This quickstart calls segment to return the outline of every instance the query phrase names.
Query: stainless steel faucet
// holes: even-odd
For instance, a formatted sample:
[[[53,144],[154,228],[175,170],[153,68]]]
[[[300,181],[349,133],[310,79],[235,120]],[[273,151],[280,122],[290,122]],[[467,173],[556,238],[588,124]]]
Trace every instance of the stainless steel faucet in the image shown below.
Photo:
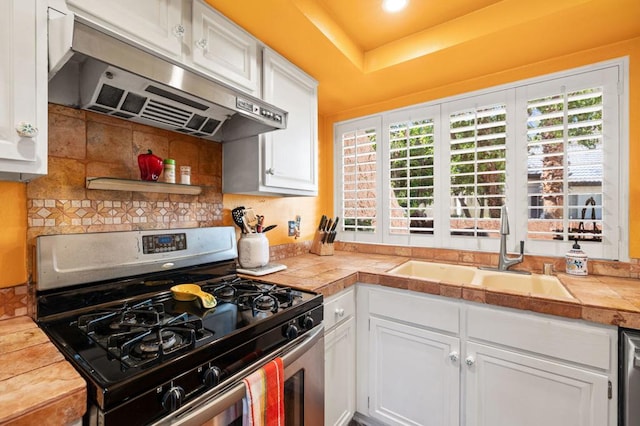
[[[507,208],[504,204],[501,208],[500,240],[500,248],[499,257],[498,270],[503,271],[507,271],[509,267],[517,264],[523,262],[524,241],[520,241],[520,255],[517,257],[511,258],[507,256],[506,243],[506,239],[510,232],[507,212]]]
[[[531,272],[523,271],[511,271],[507,269],[512,266],[520,263],[523,261],[524,245],[524,241],[520,241],[520,255],[516,257],[510,257],[507,255],[506,240],[510,232],[507,211],[507,207],[503,205],[501,209],[500,238],[500,245],[498,267],[496,268],[481,268],[484,269],[489,269],[510,272],[528,274]]]

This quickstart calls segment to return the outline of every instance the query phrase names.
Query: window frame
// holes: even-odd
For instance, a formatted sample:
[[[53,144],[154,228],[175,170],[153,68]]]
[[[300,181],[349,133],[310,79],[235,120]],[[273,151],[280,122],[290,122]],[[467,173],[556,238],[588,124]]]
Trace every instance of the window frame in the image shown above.
[[[602,243],[581,242],[582,248],[592,258],[629,261],[629,164],[627,160],[629,151],[629,113],[628,56],[594,64],[427,102],[341,122],[334,123],[334,208],[336,216],[342,212],[342,173],[341,134],[358,128],[373,127],[379,136],[376,156],[377,178],[376,187],[377,197],[376,216],[380,218],[375,233],[347,232],[340,225],[338,240],[343,241],[496,252],[499,248],[499,238],[449,236],[450,196],[450,149],[447,123],[450,112],[474,105],[480,107],[495,99],[506,99],[507,131],[506,196],[511,232],[508,238],[507,251],[517,252],[520,240],[525,240],[525,254],[549,256],[562,256],[572,247],[573,241],[527,239],[528,206],[527,197],[527,185],[527,155],[526,142],[527,100],[534,98],[526,93],[538,93],[546,86],[567,86],[566,92],[589,87],[587,82],[604,88],[604,166],[605,180],[614,172],[615,194],[605,188],[603,196],[610,200],[606,205]],[[430,119],[434,113],[434,134],[436,150],[434,161],[434,234],[409,233],[405,235],[391,234],[389,228],[390,165],[389,126],[400,121]],[[606,112],[617,108],[617,117],[612,117]],[[617,80],[611,81],[611,75],[617,76]],[[526,148],[519,148],[524,140]]]

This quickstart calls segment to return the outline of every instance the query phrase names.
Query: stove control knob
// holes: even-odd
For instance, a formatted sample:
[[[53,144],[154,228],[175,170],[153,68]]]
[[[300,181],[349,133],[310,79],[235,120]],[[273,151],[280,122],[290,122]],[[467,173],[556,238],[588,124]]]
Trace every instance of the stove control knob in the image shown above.
[[[204,371],[202,378],[203,384],[208,388],[214,387],[219,384],[221,380],[221,376],[222,372],[218,367],[212,366],[208,366]]]
[[[298,337],[299,331],[297,326],[293,324],[289,324],[286,329],[285,331],[285,335],[287,339],[292,340]]]
[[[173,386],[164,394],[162,401],[162,405],[167,411],[171,412],[177,410],[181,406],[185,393],[184,388],[177,386]]]
[[[305,330],[309,330],[313,328],[314,326],[314,321],[312,317],[310,316],[305,316],[302,320],[302,325]]]

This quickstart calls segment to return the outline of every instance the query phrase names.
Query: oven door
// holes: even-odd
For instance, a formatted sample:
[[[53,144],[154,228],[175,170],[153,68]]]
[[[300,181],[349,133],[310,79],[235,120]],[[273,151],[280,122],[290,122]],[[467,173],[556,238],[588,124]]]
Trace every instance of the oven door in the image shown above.
[[[283,360],[285,376],[284,392],[285,422],[286,426],[319,425],[324,424],[324,350],[323,325],[318,325],[307,333],[293,341],[270,357],[238,374],[234,380],[221,391],[217,391],[213,394],[205,394],[190,402],[168,416],[158,421],[153,425],[198,425],[215,426],[242,425],[242,400],[245,395],[245,386],[241,379],[279,355]]]

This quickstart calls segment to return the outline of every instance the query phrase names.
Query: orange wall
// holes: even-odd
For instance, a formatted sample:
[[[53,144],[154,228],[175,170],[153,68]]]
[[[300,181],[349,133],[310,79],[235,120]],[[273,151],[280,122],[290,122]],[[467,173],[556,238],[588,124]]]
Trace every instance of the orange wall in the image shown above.
[[[0,287],[8,287],[23,284],[27,280],[26,251],[26,235],[27,225],[26,202],[26,184],[18,183],[0,182],[0,191],[2,203],[0,210],[0,222],[1,226],[0,239],[0,280]]]

